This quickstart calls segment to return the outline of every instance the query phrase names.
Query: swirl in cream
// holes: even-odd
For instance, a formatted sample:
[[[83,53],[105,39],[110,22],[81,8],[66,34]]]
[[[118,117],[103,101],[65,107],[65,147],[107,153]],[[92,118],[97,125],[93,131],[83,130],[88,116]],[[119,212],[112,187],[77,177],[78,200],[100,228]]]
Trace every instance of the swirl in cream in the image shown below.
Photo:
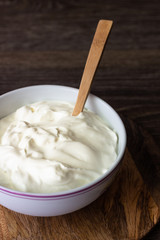
[[[118,138],[116,133],[98,116],[94,113],[86,109],[76,117],[72,116],[74,105],[66,102],[46,101],[31,104],[20,108],[14,113],[0,120],[0,185],[13,189],[26,192],[43,193],[50,193],[63,191],[81,186],[91,182],[106,172],[111,167],[117,156],[117,144]]]

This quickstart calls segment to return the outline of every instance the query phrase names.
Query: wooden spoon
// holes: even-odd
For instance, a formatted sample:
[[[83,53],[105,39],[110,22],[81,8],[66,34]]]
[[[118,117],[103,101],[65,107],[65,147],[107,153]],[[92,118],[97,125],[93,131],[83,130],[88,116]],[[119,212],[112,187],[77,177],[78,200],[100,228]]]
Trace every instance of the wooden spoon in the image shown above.
[[[113,22],[114,21],[106,20],[100,20],[97,26],[97,28],[92,42],[88,56],[84,70],[81,81],[78,95],[76,103],[72,114],[73,116],[77,116],[80,112],[82,112],[89,92],[94,75],[101,57],[106,41],[112,26]]]

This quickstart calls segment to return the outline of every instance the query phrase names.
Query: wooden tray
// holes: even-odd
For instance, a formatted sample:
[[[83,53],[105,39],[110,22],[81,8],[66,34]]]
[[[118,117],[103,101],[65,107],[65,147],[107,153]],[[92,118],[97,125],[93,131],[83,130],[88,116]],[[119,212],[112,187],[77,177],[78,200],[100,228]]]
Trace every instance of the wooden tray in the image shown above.
[[[41,239],[48,240],[54,239],[63,240],[81,240],[93,239],[100,240],[113,240],[111,239],[124,240],[139,239],[147,233],[156,223],[159,217],[159,210],[147,189],[140,175],[128,150],[127,150],[119,173],[115,180],[106,192],[98,199],[87,207],[73,213],[56,217],[33,217],[16,213],[1,206],[0,207],[0,240],[7,240],[12,239],[23,240],[30,239],[37,240]]]

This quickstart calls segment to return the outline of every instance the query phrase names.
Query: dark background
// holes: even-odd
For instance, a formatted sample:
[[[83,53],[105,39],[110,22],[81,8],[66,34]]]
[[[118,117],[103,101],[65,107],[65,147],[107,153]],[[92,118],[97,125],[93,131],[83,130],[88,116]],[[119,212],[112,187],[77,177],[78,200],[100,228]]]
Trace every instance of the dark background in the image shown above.
[[[110,19],[114,21],[113,27],[106,47],[92,86],[91,92],[108,102],[121,116],[126,126],[128,137],[128,148],[140,172],[156,203],[160,208],[160,127],[159,129],[160,121],[160,0],[121,1],[117,0],[104,0],[94,1],[79,0],[33,1],[16,1],[6,0],[0,2],[0,94],[14,89],[31,85],[42,84],[54,84],[71,86],[78,88],[89,49],[95,30],[97,23],[99,19]],[[158,235],[160,231],[158,224],[156,227],[145,239],[158,239]]]

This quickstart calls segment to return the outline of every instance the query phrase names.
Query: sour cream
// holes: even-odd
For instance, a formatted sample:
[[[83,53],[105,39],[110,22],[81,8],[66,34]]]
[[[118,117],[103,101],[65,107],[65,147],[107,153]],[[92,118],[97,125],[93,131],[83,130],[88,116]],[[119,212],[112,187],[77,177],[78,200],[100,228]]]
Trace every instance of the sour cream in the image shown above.
[[[94,113],[86,109],[76,117],[71,115],[75,105],[65,102],[45,101],[43,102],[37,102],[20,108],[15,112],[8,116],[0,120],[0,185],[16,190],[25,192],[42,193],[51,193],[63,191],[79,187],[88,183],[96,179],[107,171],[112,165],[116,159],[117,155],[117,146],[118,138],[116,133],[98,116]]]

